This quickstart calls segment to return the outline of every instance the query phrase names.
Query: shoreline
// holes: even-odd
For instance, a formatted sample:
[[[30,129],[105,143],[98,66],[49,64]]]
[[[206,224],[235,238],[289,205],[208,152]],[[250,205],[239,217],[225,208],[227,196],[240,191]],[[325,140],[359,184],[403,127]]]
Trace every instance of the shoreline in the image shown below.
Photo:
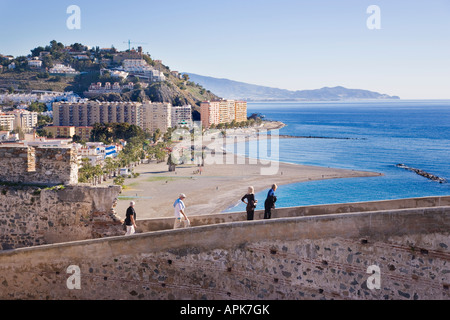
[[[373,177],[380,176],[380,173],[295,164],[280,162],[260,161],[239,155],[222,152],[223,140],[214,139],[205,146],[216,151],[220,150],[220,154],[216,154],[216,163],[211,164],[205,163],[200,175],[198,165],[181,165],[177,167],[175,172],[168,172],[168,166],[165,162],[158,164],[154,162],[142,164],[136,167],[133,171],[141,175],[137,178],[125,180],[127,188],[123,190],[115,209],[117,215],[123,218],[130,201],[136,201],[137,220],[144,219],[173,217],[173,203],[181,192],[186,194],[186,212],[187,216],[221,213],[237,205],[249,186],[254,186],[255,194],[270,189],[271,185],[275,183],[279,186],[316,180],[359,177]],[[258,139],[257,132],[261,130],[275,130],[283,128],[285,124],[275,121],[263,123],[259,128],[241,129],[231,129],[227,131],[227,137],[234,137],[234,143]],[[262,170],[274,169],[278,169],[271,175],[261,175]],[[263,135],[258,138],[266,139]]]

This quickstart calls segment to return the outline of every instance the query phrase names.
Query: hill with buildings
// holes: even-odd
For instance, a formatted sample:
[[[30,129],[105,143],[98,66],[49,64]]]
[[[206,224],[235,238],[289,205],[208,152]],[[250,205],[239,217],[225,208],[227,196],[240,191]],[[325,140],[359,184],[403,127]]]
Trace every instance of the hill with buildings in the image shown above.
[[[19,93],[30,93],[34,91],[66,92],[71,91],[83,98],[87,98],[102,101],[132,101],[139,102],[147,100],[170,103],[174,105],[182,105],[189,104],[194,107],[199,106],[201,101],[217,99],[216,95],[190,80],[188,76],[172,70],[160,60],[153,60],[149,53],[144,53],[141,47],[121,52],[113,48],[90,48],[78,43],[67,46],[57,41],[52,41],[49,45],[32,49],[30,55],[17,57],[5,55],[0,55],[0,92]]]
[[[372,91],[356,89],[348,89],[340,86],[331,88],[327,87],[314,90],[303,90],[293,91],[251,84],[225,79],[203,76],[191,73],[187,73],[191,80],[214,92],[221,97],[229,99],[242,99],[250,101],[273,100],[293,100],[316,101],[358,100],[371,99],[400,99],[396,96],[391,96]]]

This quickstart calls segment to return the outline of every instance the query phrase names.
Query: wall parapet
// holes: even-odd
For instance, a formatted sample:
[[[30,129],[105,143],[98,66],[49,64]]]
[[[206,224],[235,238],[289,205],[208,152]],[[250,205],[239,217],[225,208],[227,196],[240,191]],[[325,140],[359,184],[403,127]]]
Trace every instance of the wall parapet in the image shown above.
[[[78,183],[78,163],[77,156],[74,150],[70,147],[62,148],[21,147],[13,146],[0,146],[0,182],[43,185],[53,186],[58,185],[73,185]]]
[[[450,274],[448,267],[450,260],[450,205],[424,208],[414,208],[281,218],[271,220],[247,221],[204,226],[193,228],[153,232],[126,237],[116,237],[0,252],[0,299],[85,299],[89,300],[132,299],[192,299],[288,300],[305,299],[358,299],[362,300],[411,299],[450,299]],[[81,290],[72,290],[67,287],[67,268],[72,265],[79,266],[81,274]],[[381,285],[379,289],[371,289],[366,285],[370,275],[367,268],[374,265],[380,269]]]
[[[434,197],[425,197],[378,201],[360,202],[352,203],[319,205],[303,206],[284,208],[278,208],[272,211],[272,219],[280,218],[309,216],[348,213],[391,210],[413,208],[424,208],[433,207],[450,206],[450,196],[436,196]],[[192,226],[201,226],[213,224],[237,222],[246,221],[247,215],[244,211],[237,213],[222,213],[189,217]],[[173,228],[174,218],[154,218],[152,219],[143,219],[138,221],[139,232],[149,232],[163,230],[168,230]],[[264,216],[264,210],[257,210],[255,213],[255,220],[262,220]]]

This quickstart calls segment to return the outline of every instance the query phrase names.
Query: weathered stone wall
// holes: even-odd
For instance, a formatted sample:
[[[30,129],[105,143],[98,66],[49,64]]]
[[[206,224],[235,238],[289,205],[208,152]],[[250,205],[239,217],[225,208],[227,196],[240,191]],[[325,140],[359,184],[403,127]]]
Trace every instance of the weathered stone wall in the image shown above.
[[[95,187],[79,185],[80,186],[67,186],[61,189],[54,188],[46,189],[40,189],[36,187],[10,187],[0,186],[0,250],[4,250],[48,244],[79,240],[91,239],[106,236],[117,235],[121,233],[120,221],[111,211],[114,201],[120,192],[120,187]]]
[[[0,182],[6,182],[26,184],[51,185],[61,185],[59,184],[69,185],[78,183],[78,166],[76,153],[70,148],[44,148],[22,147],[10,147],[0,146]]]
[[[136,235],[129,237],[117,237],[0,252],[0,299],[243,299],[446,299],[450,299],[450,206],[426,208],[385,210],[370,212],[284,218],[247,222],[224,223],[180,230],[169,230]],[[367,273],[368,266],[379,266],[381,284],[380,289],[369,289],[367,283],[372,274]],[[66,286],[71,275],[80,276],[80,289]],[[79,267],[80,274],[67,273],[69,266]]]

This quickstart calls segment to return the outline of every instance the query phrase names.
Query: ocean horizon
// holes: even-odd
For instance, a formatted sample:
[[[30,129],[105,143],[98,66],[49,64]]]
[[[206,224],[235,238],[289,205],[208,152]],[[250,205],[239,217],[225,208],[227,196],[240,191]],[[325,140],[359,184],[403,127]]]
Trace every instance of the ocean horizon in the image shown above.
[[[287,126],[278,131],[280,135],[308,137],[312,138],[284,138],[279,140],[279,154],[274,158],[270,155],[260,158],[289,163],[356,170],[382,173],[382,177],[333,179],[305,182],[279,186],[276,193],[278,198],[277,207],[288,207],[326,204],[389,200],[408,198],[450,195],[450,183],[441,183],[428,179],[413,172],[396,166],[400,164],[419,169],[450,181],[450,100],[372,100],[366,101],[312,102],[296,102],[292,101],[248,102],[248,114],[257,113],[264,115],[266,120],[283,122]],[[246,150],[244,156],[249,156],[249,144],[258,142],[246,142],[245,146],[239,145],[227,146],[227,152]],[[256,209],[262,209],[268,190],[272,184],[268,175],[267,190],[255,195],[261,205]],[[245,205],[237,202],[225,212],[238,212],[245,211]]]

